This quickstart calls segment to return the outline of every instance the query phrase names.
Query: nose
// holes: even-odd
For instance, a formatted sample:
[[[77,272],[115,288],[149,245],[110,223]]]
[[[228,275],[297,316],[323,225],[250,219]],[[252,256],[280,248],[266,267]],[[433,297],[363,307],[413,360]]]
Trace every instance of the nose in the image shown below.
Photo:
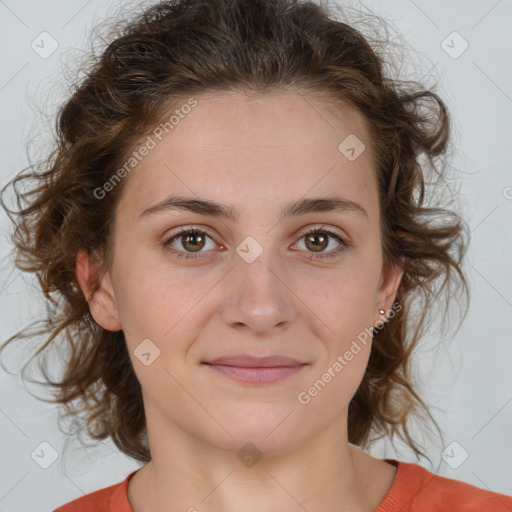
[[[224,292],[224,298],[221,308],[221,317],[226,324],[233,328],[261,334],[268,333],[278,329],[282,330],[288,327],[297,315],[297,309],[296,305],[298,300],[285,265],[277,255],[271,253],[271,249],[266,249],[250,264],[237,254],[234,258],[234,268],[227,274]]]

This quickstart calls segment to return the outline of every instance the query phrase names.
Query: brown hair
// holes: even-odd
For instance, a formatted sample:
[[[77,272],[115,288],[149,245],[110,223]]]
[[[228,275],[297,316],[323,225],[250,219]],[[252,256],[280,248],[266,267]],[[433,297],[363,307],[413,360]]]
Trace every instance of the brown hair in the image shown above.
[[[83,417],[88,434],[96,440],[111,437],[121,451],[142,462],[150,461],[141,388],[133,370],[122,331],[110,332],[95,323],[74,272],[78,250],[104,256],[104,270],[108,270],[113,213],[123,188],[123,181],[113,188],[106,199],[98,200],[94,191],[111,179],[133,148],[179,99],[198,92],[237,91],[256,94],[283,87],[307,93],[324,93],[333,100],[331,107],[339,100],[356,108],[368,122],[377,163],[384,263],[401,265],[404,273],[396,298],[398,306],[393,319],[374,331],[374,341],[365,375],[349,406],[348,431],[349,443],[364,447],[381,437],[398,435],[418,454],[424,455],[408,428],[408,419],[425,413],[438,426],[416,389],[411,356],[418,341],[432,324],[429,314],[445,298],[452,301],[458,291],[469,294],[461,263],[467,247],[465,222],[451,209],[426,205],[425,173],[439,187],[446,174],[445,158],[449,142],[450,125],[446,106],[436,93],[415,82],[385,75],[385,53],[379,54],[376,46],[386,47],[389,41],[377,41],[375,49],[355,26],[344,23],[325,5],[295,0],[170,0],[157,4],[116,29],[115,37],[99,57],[91,58],[88,70],[58,113],[55,146],[48,157],[20,172],[2,191],[12,184],[17,200],[18,212],[4,207],[14,224],[15,265],[22,271],[35,273],[48,303],[48,314],[39,330],[26,334],[23,330],[9,338],[0,350],[17,338],[43,334],[49,335],[32,357],[63,340],[68,357],[62,377],[53,381],[41,366],[47,384],[54,388],[54,401],[64,405],[66,416]],[[26,180],[35,184],[23,193],[16,186]]]

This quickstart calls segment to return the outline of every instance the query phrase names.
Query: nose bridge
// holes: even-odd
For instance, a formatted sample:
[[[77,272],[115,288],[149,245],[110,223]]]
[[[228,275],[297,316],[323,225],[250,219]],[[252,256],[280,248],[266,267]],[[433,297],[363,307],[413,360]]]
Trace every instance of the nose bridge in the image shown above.
[[[236,250],[239,259],[235,259],[235,278],[239,285],[240,291],[254,299],[273,300],[277,299],[277,295],[282,285],[278,276],[283,273],[283,266],[276,247],[272,243],[272,237],[267,236],[265,240],[265,246],[263,246],[252,237],[250,236],[240,243]]]
[[[278,253],[278,248],[272,244],[272,237],[266,235],[264,245],[260,244],[255,238],[248,236],[237,247],[232,270],[229,274],[229,289],[223,309],[224,320],[229,323],[244,324],[255,330],[265,330],[291,320],[295,313],[294,301],[289,285],[286,285],[286,265]]]

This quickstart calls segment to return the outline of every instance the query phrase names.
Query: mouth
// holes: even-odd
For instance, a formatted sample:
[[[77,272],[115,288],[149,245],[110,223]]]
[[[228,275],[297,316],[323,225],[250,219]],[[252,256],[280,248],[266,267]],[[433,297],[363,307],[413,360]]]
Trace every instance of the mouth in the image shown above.
[[[274,356],[259,358],[246,355],[238,355],[218,358],[207,362],[201,363],[218,374],[238,382],[254,385],[269,384],[281,381],[301,371],[307,364],[285,356]]]

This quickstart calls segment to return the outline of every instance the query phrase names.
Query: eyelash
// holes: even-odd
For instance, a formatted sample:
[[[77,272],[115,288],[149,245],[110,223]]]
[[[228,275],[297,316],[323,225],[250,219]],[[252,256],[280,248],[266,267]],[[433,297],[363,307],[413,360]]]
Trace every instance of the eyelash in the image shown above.
[[[327,229],[316,227],[300,236],[300,240],[309,235],[320,233],[325,234],[333,238],[340,243],[339,247],[325,254],[315,253],[311,253],[312,255],[310,259],[318,259],[322,260],[336,258],[342,252],[349,247],[349,243],[345,242],[339,235]],[[181,228],[179,233],[173,235],[165,241],[163,245],[166,247],[171,247],[171,245],[174,241],[187,234],[200,234],[205,235],[211,238],[206,232],[192,227],[188,228]],[[200,258],[202,253],[188,253],[171,248],[170,251],[179,258],[188,259],[190,260]]]

